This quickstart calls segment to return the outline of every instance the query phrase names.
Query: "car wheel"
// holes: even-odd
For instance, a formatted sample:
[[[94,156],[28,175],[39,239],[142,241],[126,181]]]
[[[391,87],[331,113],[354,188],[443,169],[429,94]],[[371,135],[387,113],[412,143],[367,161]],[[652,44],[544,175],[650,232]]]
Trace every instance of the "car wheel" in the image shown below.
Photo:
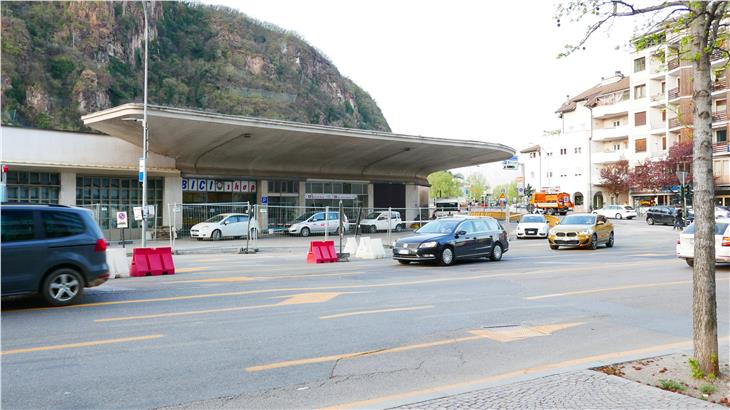
[[[597,249],[598,239],[596,234],[593,234],[591,240],[590,248],[593,250]]]
[[[220,230],[216,230],[212,232],[211,237],[212,240],[216,241],[220,240],[222,235]]]
[[[402,230],[402,226],[400,225],[396,225],[395,228],[395,232],[401,232]]]
[[[445,247],[442,252],[441,254],[440,261],[439,261],[441,265],[447,266],[452,264],[454,260],[454,254],[453,249],[449,247]]]
[[[411,262],[412,261],[404,260],[398,260],[399,263],[405,265],[409,265]]]
[[[501,260],[503,253],[502,246],[498,243],[496,244],[495,244],[493,248],[490,256],[490,260],[494,261],[498,261]]]
[[[650,217],[647,217],[646,222],[650,225],[654,225],[655,223],[654,219]]]
[[[694,260],[692,258],[689,258],[685,259],[686,262],[689,267],[693,267],[694,265]]]
[[[616,219],[623,219],[623,218],[622,214],[618,213],[615,216]]]
[[[614,233],[612,232],[611,231],[610,236],[608,242],[606,243],[606,247],[609,248],[613,247],[614,243]]]
[[[303,237],[308,237],[310,234],[310,229],[305,227],[301,229],[300,234]]]
[[[549,208],[547,211],[548,216],[549,215],[553,215],[555,214],[555,210],[553,208]]]
[[[369,232],[372,233],[376,233],[377,231],[377,229],[375,225],[371,225],[369,229]]]
[[[41,291],[42,296],[50,305],[57,306],[66,306],[75,303],[82,295],[84,286],[84,282],[80,274],[76,271],[70,268],[62,268],[53,272],[44,280]]]
[[[549,248],[553,250],[557,250],[559,249],[559,245],[548,245],[551,247]]]

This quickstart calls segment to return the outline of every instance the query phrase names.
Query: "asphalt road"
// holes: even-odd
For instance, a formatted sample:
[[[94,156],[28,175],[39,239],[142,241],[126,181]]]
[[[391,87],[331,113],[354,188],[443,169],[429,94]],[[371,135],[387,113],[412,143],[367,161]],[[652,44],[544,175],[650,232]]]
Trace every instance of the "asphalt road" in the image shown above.
[[[253,255],[228,254],[176,256],[176,276],[117,279],[87,292],[80,305],[66,308],[41,308],[35,300],[4,300],[2,316],[2,407],[9,408],[151,408],[171,406],[248,408],[383,407],[555,371],[691,348],[691,269],[673,255],[677,235],[670,227],[648,226],[640,221],[615,221],[616,243],[613,249],[551,251],[544,240],[513,241],[502,262],[468,262],[449,267],[422,265],[401,266],[390,259],[307,266],[302,255],[274,251]],[[723,345],[728,342],[730,268],[719,266],[717,274],[719,324]]]

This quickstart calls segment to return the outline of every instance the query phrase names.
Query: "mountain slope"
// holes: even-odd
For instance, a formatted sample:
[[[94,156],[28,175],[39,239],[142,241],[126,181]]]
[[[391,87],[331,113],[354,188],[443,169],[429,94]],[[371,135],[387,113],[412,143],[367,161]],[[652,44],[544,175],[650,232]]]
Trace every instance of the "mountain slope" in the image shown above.
[[[356,84],[341,75],[328,59],[293,33],[259,22],[231,9],[178,2],[154,2],[150,15],[150,33],[148,99],[149,103],[233,114],[355,128],[390,131],[387,122],[374,100]],[[82,130],[81,115],[129,102],[141,102],[143,95],[144,24],[142,4],[134,2],[4,2],[2,8],[2,123],[6,124],[67,130]]]

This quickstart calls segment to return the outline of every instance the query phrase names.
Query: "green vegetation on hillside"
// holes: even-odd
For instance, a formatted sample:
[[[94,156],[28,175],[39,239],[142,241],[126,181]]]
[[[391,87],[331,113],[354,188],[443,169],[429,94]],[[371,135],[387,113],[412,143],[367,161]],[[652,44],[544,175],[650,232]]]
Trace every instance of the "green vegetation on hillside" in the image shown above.
[[[150,18],[149,103],[204,110],[227,114],[251,116],[336,126],[389,131],[388,125],[376,103],[368,94],[348,79],[340,75],[335,66],[316,50],[294,34],[248,17],[233,9],[180,2],[155,2]],[[141,2],[6,2],[2,8],[2,124],[71,130],[84,129],[79,116],[129,102],[141,102],[143,93],[144,20]]]

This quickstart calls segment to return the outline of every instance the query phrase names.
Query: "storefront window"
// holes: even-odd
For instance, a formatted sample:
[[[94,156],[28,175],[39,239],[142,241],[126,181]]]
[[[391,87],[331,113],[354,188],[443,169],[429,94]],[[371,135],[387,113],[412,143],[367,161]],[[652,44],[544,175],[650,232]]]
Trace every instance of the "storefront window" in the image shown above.
[[[112,229],[116,227],[116,212],[126,211],[129,218],[130,228],[141,228],[140,224],[133,219],[133,206],[141,206],[141,184],[136,177],[113,177],[78,175],[76,187],[77,191],[76,205],[91,209],[95,214],[102,229]],[[162,213],[167,211],[163,208],[164,179],[159,177],[148,177],[148,196],[147,200],[148,204],[157,206],[156,218],[158,227],[162,225]],[[154,227],[154,220],[149,220],[149,227]]]
[[[349,219],[356,219],[358,210],[362,208],[366,211],[368,206],[367,183],[333,182],[307,182],[305,185],[305,206],[308,208],[323,208],[328,206],[332,208],[338,207],[341,200],[345,209],[345,213]]]
[[[58,173],[15,171],[9,171],[7,177],[7,198],[8,202],[45,203],[58,204],[60,188],[60,178]]]

